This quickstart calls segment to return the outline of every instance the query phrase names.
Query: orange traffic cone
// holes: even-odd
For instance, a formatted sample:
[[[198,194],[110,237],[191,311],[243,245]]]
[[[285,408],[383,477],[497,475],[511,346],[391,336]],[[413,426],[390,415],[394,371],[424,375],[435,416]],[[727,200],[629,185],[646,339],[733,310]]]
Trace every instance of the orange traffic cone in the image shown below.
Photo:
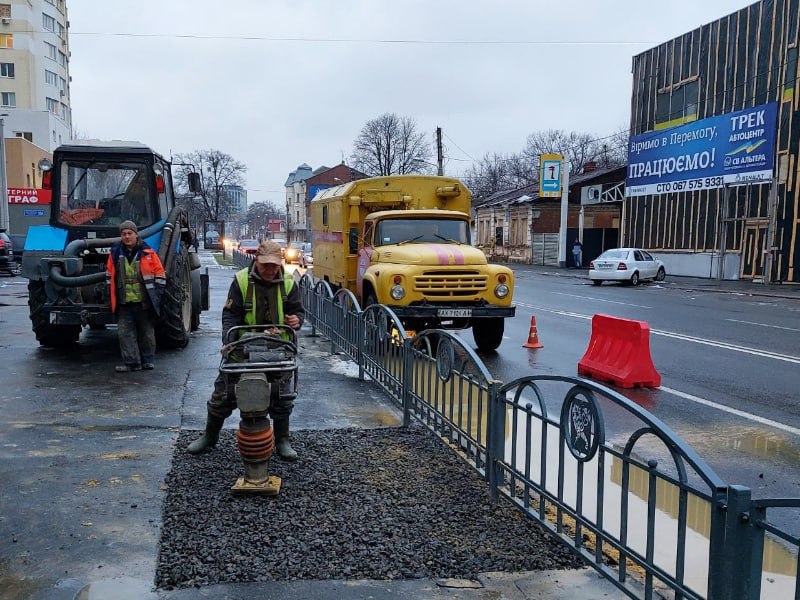
[[[537,329],[535,316],[532,316],[531,319],[530,329],[528,339],[526,343],[521,346],[524,348],[535,349],[545,347],[539,342]]]

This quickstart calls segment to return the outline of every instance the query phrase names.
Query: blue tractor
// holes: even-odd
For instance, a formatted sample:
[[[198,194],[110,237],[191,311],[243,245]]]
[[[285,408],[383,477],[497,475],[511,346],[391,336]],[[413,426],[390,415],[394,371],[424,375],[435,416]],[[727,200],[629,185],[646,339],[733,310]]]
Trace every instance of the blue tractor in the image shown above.
[[[77,342],[83,326],[98,330],[116,322],[110,304],[110,291],[106,279],[106,264],[111,245],[119,239],[119,224],[127,219],[136,223],[141,237],[157,252],[167,274],[167,283],[156,331],[159,348],[181,348],[188,343],[190,332],[199,327],[201,311],[208,309],[208,274],[201,274],[199,256],[192,249],[193,240],[186,210],[176,205],[170,163],[150,148],[137,142],[74,141],[55,149],[52,162],[45,159],[40,164],[43,170],[43,187],[53,190],[49,225],[29,227],[22,258],[22,276],[28,279],[30,318],[37,339],[42,346],[63,346]],[[191,174],[189,180],[190,191],[199,191],[199,174]]]

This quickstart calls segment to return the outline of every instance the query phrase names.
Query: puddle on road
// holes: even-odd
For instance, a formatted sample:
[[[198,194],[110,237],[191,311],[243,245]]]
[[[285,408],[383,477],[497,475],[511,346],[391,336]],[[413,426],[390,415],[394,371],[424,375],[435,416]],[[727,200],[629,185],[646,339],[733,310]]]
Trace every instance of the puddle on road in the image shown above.
[[[702,498],[689,494],[687,500],[686,533],[684,568],[684,582],[703,596],[708,586],[709,538],[711,518],[711,505]],[[675,576],[676,570],[678,537],[679,489],[668,481],[657,478],[654,564]],[[793,598],[795,581],[797,576],[797,553],[767,534],[764,540],[762,584],[762,598],[773,600]],[[647,500],[649,489],[649,473],[632,465],[629,472],[627,545],[644,556],[646,551]],[[603,492],[603,530],[617,538],[620,534],[623,462],[617,457],[606,455]],[[590,521],[597,522],[597,477],[598,463],[596,457],[584,465],[582,512]],[[559,430],[548,424],[546,457],[551,457],[547,465],[546,489],[556,497],[558,490]],[[563,500],[572,508],[577,505],[577,461],[565,451]],[[531,429],[531,445],[528,471],[532,480],[539,483],[542,430],[541,422],[534,420]],[[518,424],[518,434],[515,469],[525,474],[526,468],[525,419],[521,418]],[[512,461],[511,440],[506,441],[506,460]],[[763,448],[774,447],[762,443]]]
[[[158,597],[156,593],[152,591],[152,583],[131,578],[123,577],[95,581],[85,587],[76,595],[75,600],[106,600],[110,598],[117,600],[157,600]]]

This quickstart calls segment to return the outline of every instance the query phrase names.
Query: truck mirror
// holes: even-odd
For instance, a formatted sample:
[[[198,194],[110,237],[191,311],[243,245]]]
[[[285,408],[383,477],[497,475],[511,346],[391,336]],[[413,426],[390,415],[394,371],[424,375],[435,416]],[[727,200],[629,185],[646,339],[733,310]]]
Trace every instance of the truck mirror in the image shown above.
[[[356,228],[350,228],[349,233],[349,254],[355,254],[358,250],[358,233]]]
[[[195,172],[188,173],[188,183],[190,192],[197,194],[202,192],[201,185],[201,181],[200,174]]]

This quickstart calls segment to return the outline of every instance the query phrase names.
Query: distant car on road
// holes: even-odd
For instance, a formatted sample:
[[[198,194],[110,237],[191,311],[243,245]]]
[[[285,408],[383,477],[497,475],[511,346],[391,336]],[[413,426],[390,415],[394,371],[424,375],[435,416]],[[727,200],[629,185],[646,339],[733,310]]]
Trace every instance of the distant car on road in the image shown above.
[[[250,239],[241,240],[239,244],[239,250],[247,254],[255,255],[257,251],[260,244],[258,240]]]
[[[664,281],[667,272],[662,261],[654,257],[647,251],[637,248],[618,248],[607,250],[589,264],[589,278],[595,286],[599,286],[604,281],[614,281],[628,283],[635,286],[642,280]]]
[[[13,248],[14,244],[8,234],[3,231],[0,231],[0,273],[13,275],[17,273],[17,268],[18,266],[14,255]]]
[[[300,264],[300,258],[302,254],[303,242],[291,242],[285,250],[284,257],[287,264],[295,263]]]
[[[282,257],[285,257],[285,253],[287,246],[287,244],[285,240],[281,239],[273,239],[281,248]]]
[[[313,266],[313,262],[312,245],[309,241],[303,244],[302,252],[300,259],[300,266],[307,268]]]

